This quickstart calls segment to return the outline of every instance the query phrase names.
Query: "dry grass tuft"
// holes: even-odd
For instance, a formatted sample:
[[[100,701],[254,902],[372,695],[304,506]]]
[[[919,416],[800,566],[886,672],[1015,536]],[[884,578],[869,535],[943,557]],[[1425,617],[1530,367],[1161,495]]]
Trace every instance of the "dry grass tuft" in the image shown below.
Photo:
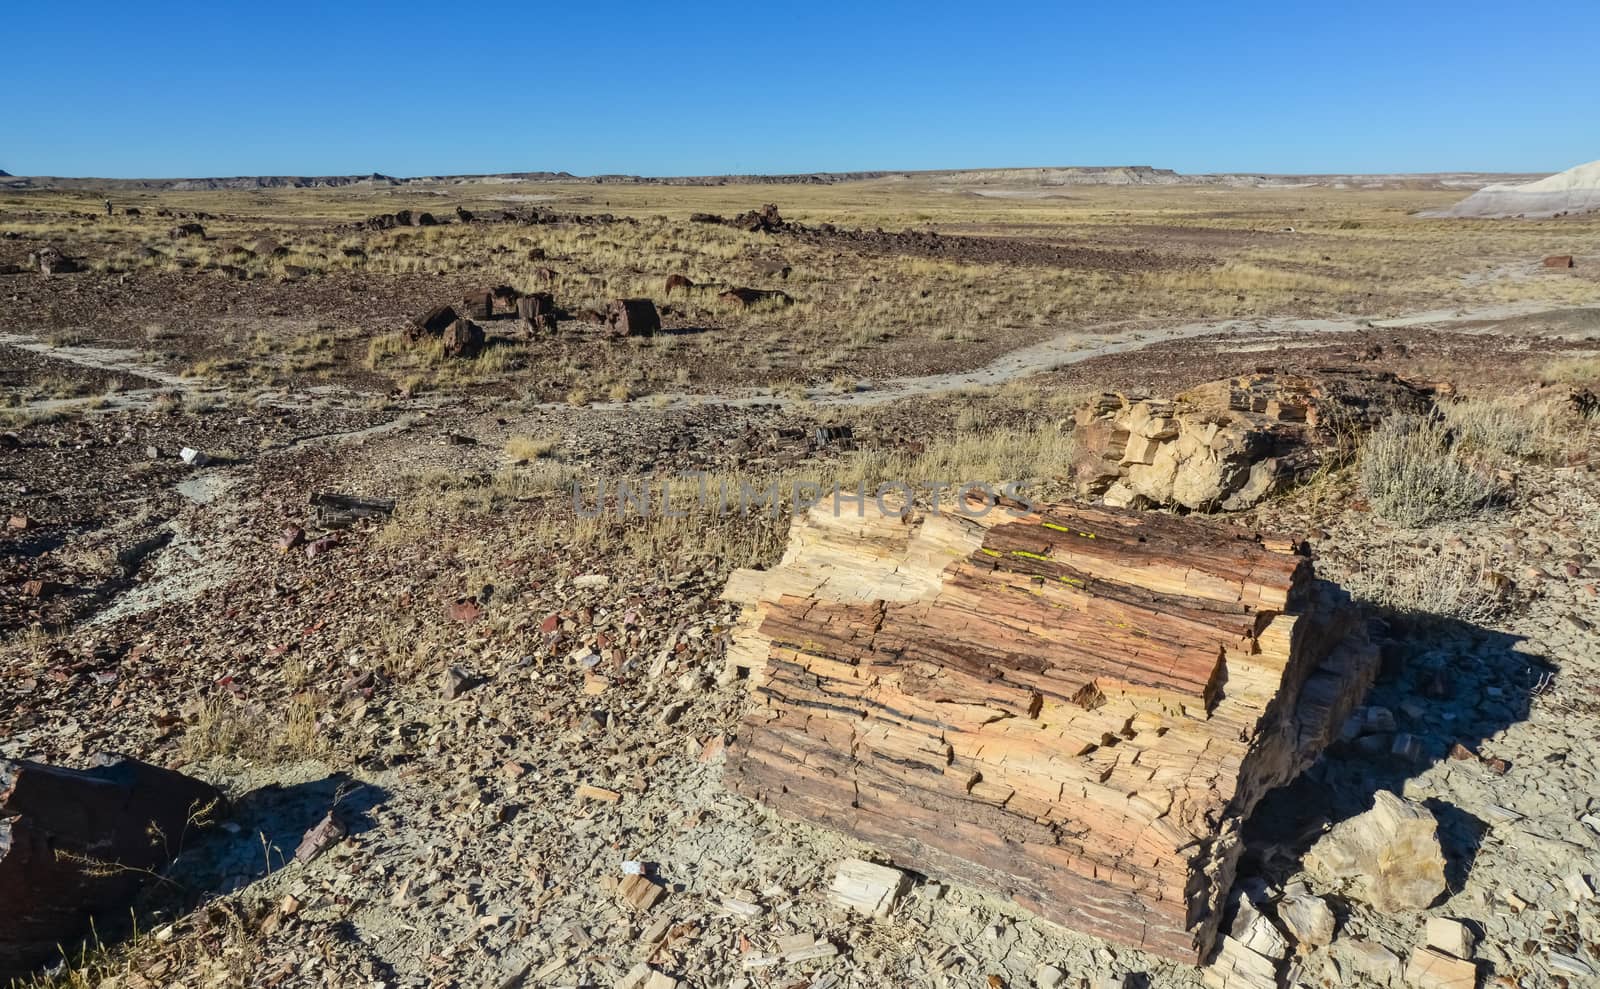
[[[1365,567],[1348,578],[1345,583],[1353,596],[1384,609],[1413,618],[1445,618],[1474,623],[1490,619],[1502,609],[1502,602],[1483,561],[1460,551],[1423,549],[1391,545],[1368,552],[1364,558]]]
[[[505,452],[513,462],[523,463],[550,456],[561,441],[556,437],[536,437],[524,435],[517,435],[509,438],[505,445]]]
[[[326,706],[325,699],[303,693],[293,696],[286,704],[271,706],[245,706],[229,697],[215,696],[206,699],[198,707],[181,741],[181,750],[187,761],[202,761],[213,758],[239,758],[261,763],[290,762],[326,756],[329,747],[319,719]]]
[[[1527,460],[1562,460],[1580,438],[1574,428],[1573,416],[1552,401],[1526,402],[1510,397],[1465,399],[1441,405],[1445,420],[1455,432],[1457,443],[1465,449],[1484,453],[1509,455]]]

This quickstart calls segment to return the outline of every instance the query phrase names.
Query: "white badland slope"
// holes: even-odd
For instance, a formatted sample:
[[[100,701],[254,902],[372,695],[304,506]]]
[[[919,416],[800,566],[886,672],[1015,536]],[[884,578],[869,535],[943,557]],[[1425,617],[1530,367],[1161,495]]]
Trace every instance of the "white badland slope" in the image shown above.
[[[1582,213],[1600,210],[1600,160],[1574,167],[1563,172],[1523,184],[1496,184],[1487,186],[1451,207],[1424,215],[1446,217],[1494,218],[1513,217],[1543,218],[1565,213]]]

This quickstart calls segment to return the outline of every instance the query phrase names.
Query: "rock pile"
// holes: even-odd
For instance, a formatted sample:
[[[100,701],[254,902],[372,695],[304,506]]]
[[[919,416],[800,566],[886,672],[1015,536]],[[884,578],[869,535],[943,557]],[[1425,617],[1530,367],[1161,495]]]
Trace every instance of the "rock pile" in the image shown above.
[[[1076,413],[1077,454],[1072,471],[1080,495],[1116,507],[1174,506],[1206,512],[1243,510],[1353,453],[1356,439],[1386,415],[1423,413],[1432,408],[1432,389],[1389,374],[1353,369],[1327,369],[1308,375],[1264,371],[1203,385],[1168,400],[1106,393]]]

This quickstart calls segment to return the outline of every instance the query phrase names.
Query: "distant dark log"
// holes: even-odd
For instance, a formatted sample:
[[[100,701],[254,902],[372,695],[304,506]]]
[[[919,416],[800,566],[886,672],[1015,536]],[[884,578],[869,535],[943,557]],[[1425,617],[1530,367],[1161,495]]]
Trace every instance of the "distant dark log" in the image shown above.
[[[555,300],[551,293],[537,292],[517,299],[516,308],[520,323],[525,333],[532,336],[553,334],[557,328],[557,316]]]
[[[406,333],[407,338],[414,342],[428,336],[439,337],[461,316],[450,304],[432,308],[414,318],[408,326]]]
[[[443,352],[446,357],[461,358],[474,358],[479,354],[485,342],[485,335],[481,327],[470,319],[463,318],[455,320],[443,333]]]
[[[653,336],[661,327],[659,314],[652,300],[645,298],[613,299],[608,306],[607,321],[616,337]]]
[[[395,501],[386,499],[363,499],[331,492],[317,492],[310,497],[310,504],[317,508],[318,523],[325,529],[347,528],[362,518],[385,517],[394,513]]]
[[[207,783],[128,758],[101,754],[89,770],[72,770],[26,761],[0,760],[0,979],[18,978],[59,956],[59,950],[87,933],[93,919],[121,920],[134,893],[159,868],[167,864],[196,833],[226,812],[221,794]]]

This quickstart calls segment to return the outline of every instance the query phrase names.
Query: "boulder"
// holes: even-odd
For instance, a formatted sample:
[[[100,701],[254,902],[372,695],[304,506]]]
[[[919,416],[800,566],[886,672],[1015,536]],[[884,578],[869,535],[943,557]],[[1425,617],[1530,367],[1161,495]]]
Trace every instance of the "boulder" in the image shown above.
[[[502,284],[494,286],[489,290],[494,312],[512,313],[516,311],[516,307],[521,294],[518,290],[511,286]]]
[[[443,332],[443,350],[445,356],[456,358],[472,358],[477,356],[481,350],[485,341],[485,335],[481,327],[470,319],[458,318]]]
[[[188,222],[176,225],[169,230],[169,237],[173,239],[183,239],[193,237],[204,238],[206,234],[205,229],[199,222]]]
[[[1425,909],[1446,892],[1445,861],[1437,833],[1437,821],[1426,807],[1387,791],[1377,791],[1373,808],[1336,825],[1307,852],[1303,865],[1313,878],[1386,912]]]
[[[492,317],[494,310],[492,288],[486,287],[470,291],[463,296],[460,313],[467,318],[479,320],[487,320]]]
[[[1571,255],[1557,255],[1555,256],[1548,256],[1543,259],[1543,266],[1547,268],[1570,268],[1574,267],[1574,257]]]

